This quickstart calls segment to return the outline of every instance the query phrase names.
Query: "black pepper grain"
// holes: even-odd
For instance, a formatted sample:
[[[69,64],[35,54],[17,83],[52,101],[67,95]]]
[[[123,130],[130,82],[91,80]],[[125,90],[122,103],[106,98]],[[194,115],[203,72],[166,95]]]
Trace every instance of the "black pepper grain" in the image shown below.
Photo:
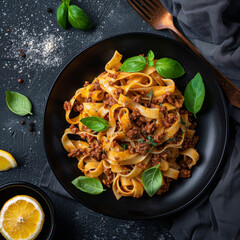
[[[34,128],[33,127],[29,127],[29,131],[32,132],[34,132]]]
[[[20,55],[23,59],[24,58],[26,57],[26,54],[22,52]]]
[[[52,10],[51,8],[47,8],[46,10],[49,14],[50,12],[51,14]]]
[[[25,123],[24,119],[23,121],[22,119],[20,123],[22,124],[20,125],[22,125],[26,124]]]
[[[28,125],[31,127],[34,127],[35,124],[32,122]]]

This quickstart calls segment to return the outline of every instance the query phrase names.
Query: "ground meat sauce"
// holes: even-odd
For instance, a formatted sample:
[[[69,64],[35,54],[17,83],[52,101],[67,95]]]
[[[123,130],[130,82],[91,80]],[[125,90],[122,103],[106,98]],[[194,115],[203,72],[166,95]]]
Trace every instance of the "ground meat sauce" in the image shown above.
[[[143,143],[139,142],[136,144],[135,151],[135,152],[141,154],[141,155],[145,155],[149,150],[150,149],[150,145],[147,143]]]
[[[154,166],[158,165],[161,161],[162,160],[166,161],[167,159],[167,155],[168,157],[167,153],[164,152],[160,154],[154,154],[150,161],[151,165]]]
[[[96,80],[97,81],[93,82],[92,87],[88,90],[90,91],[101,90],[101,88],[99,82]]]
[[[64,107],[63,105],[65,111],[71,110],[71,103],[69,101],[65,101],[64,103]]]
[[[73,106],[73,110],[76,112],[80,112],[84,109],[83,105],[79,103],[76,101],[75,102]]]
[[[190,124],[189,129],[195,129],[196,123],[192,120],[193,116],[186,110],[181,108],[182,104],[176,96],[170,91],[158,98],[150,101],[146,98],[146,91],[142,90],[135,93],[129,91],[128,95],[133,101],[148,108],[157,108],[163,117],[162,123],[164,127],[163,131],[156,134],[154,134],[155,130],[159,127],[158,122],[154,119],[144,118],[138,109],[129,109],[129,117],[131,122],[131,126],[125,133],[129,139],[134,140],[133,146],[126,142],[122,142],[119,140],[114,140],[111,146],[114,148],[127,144],[127,149],[132,155],[138,153],[145,156],[155,145],[150,145],[155,142],[158,146],[163,144],[164,130],[171,127],[176,122],[177,118],[173,111],[168,112],[166,106],[161,105],[165,103],[169,103],[175,106],[179,111],[181,117],[187,113],[189,117]],[[161,153],[153,155],[147,165],[141,162],[136,164],[138,168],[144,170],[147,166],[156,166],[162,161],[166,161],[170,163],[177,158],[176,162],[179,166],[179,178],[187,178],[191,176],[191,158],[180,155],[178,149],[176,153],[167,150]],[[86,133],[79,133],[81,139],[89,144],[89,148],[77,149],[72,149],[68,155],[70,157],[78,157],[81,155],[89,154],[89,156],[99,161],[107,158],[101,142],[97,141],[96,137]],[[104,108],[109,109],[118,102],[114,99],[118,99],[121,94],[125,94],[121,87],[114,92],[114,97],[104,91],[105,96],[103,102]],[[113,181],[113,174],[109,168],[103,167],[103,173],[100,177],[106,186],[110,187]],[[198,135],[191,138],[185,138],[181,149],[194,148],[199,139]],[[156,194],[160,195],[168,191],[172,179],[164,176],[163,179],[163,184]],[[123,112],[116,109],[116,131],[120,129],[120,122],[117,120],[123,116]],[[75,101],[72,109],[76,112],[82,112],[84,108],[83,105]],[[102,90],[98,80],[97,80],[91,84],[90,92],[97,90]],[[108,77],[111,78],[109,84],[112,86],[117,83],[113,81],[118,77],[114,74],[108,73]],[[78,127],[79,126],[71,124],[70,128],[73,134],[79,132]],[[71,103],[67,101],[63,104],[66,111],[71,110]],[[173,135],[173,139],[181,138],[182,134],[181,129],[174,137]],[[84,99],[84,102],[96,102],[91,99],[91,92],[90,97]],[[84,126],[83,127],[83,131],[87,131],[91,133],[91,130]],[[109,113],[106,113],[105,120],[109,120]],[[90,83],[86,80],[84,87],[88,86]],[[125,170],[127,175],[130,171],[130,168]],[[177,142],[175,140],[171,140],[172,143]],[[117,156],[114,160],[119,160]],[[125,147],[121,152],[126,150]]]
[[[175,113],[169,113],[165,119],[164,120],[164,126],[167,128],[171,127],[176,120],[178,118],[173,114]]]
[[[181,169],[179,177],[182,178],[187,178],[191,177],[191,170],[185,169]]]
[[[106,179],[103,179],[103,183],[110,188],[113,181],[113,172],[112,174],[111,169],[107,168],[105,168],[104,166],[103,171],[106,176]]]
[[[106,100],[103,101],[104,105],[104,108],[110,109],[113,105],[117,103],[117,101],[110,95],[109,97],[109,94],[106,94]]]
[[[99,141],[96,143],[92,143],[90,144],[91,148],[90,152],[89,153],[89,154],[91,157],[96,159],[97,160],[101,160],[102,158],[103,150],[102,145]]]
[[[71,124],[70,127],[69,127],[74,134],[78,132],[78,127],[74,126],[76,125]]]
[[[117,75],[110,73],[109,72],[108,77],[115,79],[117,78]]]
[[[130,130],[128,130],[126,134],[128,138],[129,137],[131,139],[136,139],[138,136],[138,128],[136,127],[131,128]]]
[[[153,101],[151,102],[161,104],[167,102],[165,103],[169,103],[173,105],[177,108],[178,108],[178,109],[182,107],[182,104],[176,97],[172,92],[169,91],[167,92],[163,95],[161,96],[157,99],[153,99]]]
[[[157,195],[161,195],[169,190],[170,184],[170,183],[172,180],[172,179],[167,177],[163,177],[164,183],[160,188],[157,193]]]
[[[197,136],[193,136],[193,138],[185,138],[183,143],[182,146],[183,149],[190,148],[194,148],[196,144],[199,140],[199,137]]]

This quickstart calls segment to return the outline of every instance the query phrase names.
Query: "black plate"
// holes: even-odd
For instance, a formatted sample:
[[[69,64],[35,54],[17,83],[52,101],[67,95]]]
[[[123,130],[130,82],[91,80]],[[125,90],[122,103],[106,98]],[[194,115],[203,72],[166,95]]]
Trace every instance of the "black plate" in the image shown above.
[[[53,237],[55,229],[55,214],[53,206],[50,200],[42,190],[35,186],[31,184],[23,182],[12,182],[14,183],[10,183],[0,186],[0,209],[3,207],[4,203],[10,199],[11,198],[16,196],[17,195],[27,195],[32,197],[36,199],[40,204],[43,210],[45,215],[45,219],[42,230],[38,236],[35,240],[48,240],[53,239]],[[1,238],[1,233],[0,235],[0,240]]]
[[[174,40],[153,34],[133,33],[113,37],[102,41],[90,47],[75,57],[63,70],[57,79],[50,92],[45,111],[44,126],[44,134],[45,148],[49,163],[56,176],[65,189],[76,199],[87,207],[100,213],[114,217],[128,219],[143,219],[161,216],[172,213],[185,207],[200,195],[214,176],[219,166],[223,156],[226,144],[228,132],[228,118],[225,101],[221,90],[214,76],[198,56]],[[197,119],[198,125],[197,130],[200,140],[197,148],[201,156],[197,166],[193,169],[191,178],[175,182],[167,193],[162,196],[155,196],[151,198],[145,195],[141,199],[127,198],[122,198],[117,202],[111,189],[97,196],[92,196],[84,193],[74,187],[70,182],[82,173],[77,169],[77,163],[76,159],[69,159],[66,152],[62,146],[60,140],[65,128],[68,126],[65,120],[63,106],[64,100],[70,100],[78,88],[82,87],[85,81],[91,81],[103,71],[105,65],[111,58],[116,49],[126,58],[137,55],[142,53],[147,54],[149,49],[153,50],[157,58],[168,57],[178,60],[184,67],[186,74],[181,78],[176,80],[176,84],[181,91],[183,91],[188,81],[192,79],[196,73],[200,72],[204,80],[206,89],[206,98],[201,112],[197,114]]]

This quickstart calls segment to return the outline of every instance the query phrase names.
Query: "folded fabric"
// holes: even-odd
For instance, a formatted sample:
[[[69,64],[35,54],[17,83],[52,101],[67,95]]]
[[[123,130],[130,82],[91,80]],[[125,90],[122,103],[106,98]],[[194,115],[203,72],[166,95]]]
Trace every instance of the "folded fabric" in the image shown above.
[[[218,179],[215,179],[215,187],[210,188],[206,194],[196,202],[184,210],[174,216],[171,231],[176,240],[190,240],[210,239],[227,240],[240,239],[240,187],[240,110],[230,105],[228,107],[230,118],[230,129],[229,144],[222,169],[218,175]],[[240,1],[220,0],[200,0],[196,1],[180,0],[162,0],[163,5],[176,17],[184,33],[209,61],[224,74],[233,80],[234,83],[240,87]]]
[[[57,179],[51,170],[51,169],[48,163],[47,163],[44,168],[42,174],[40,182],[40,186],[48,189],[56,193],[69,198],[72,198],[70,194],[64,189],[58,181]]]
[[[199,0],[195,1],[183,0],[161,0],[162,4],[166,7],[173,16],[177,18],[178,22],[184,33],[188,38],[212,64],[228,77],[232,79],[235,84],[240,84],[239,74],[240,70],[240,1],[234,0]]]

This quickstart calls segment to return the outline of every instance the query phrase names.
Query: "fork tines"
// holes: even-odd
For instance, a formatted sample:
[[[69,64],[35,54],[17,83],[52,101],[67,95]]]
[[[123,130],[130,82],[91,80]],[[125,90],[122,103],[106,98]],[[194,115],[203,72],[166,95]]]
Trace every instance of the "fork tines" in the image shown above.
[[[127,0],[130,5],[139,13],[139,15],[147,21],[151,20],[151,17],[155,15],[153,14],[156,13],[159,9],[160,6],[161,8],[161,3],[157,0]]]

